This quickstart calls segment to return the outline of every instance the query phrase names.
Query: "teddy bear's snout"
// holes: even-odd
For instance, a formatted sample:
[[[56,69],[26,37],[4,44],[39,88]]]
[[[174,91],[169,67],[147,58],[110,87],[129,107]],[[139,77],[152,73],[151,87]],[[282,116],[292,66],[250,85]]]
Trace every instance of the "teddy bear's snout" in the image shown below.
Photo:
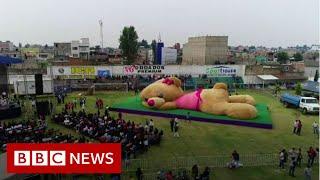
[[[153,99],[149,99],[147,102],[149,106],[154,106],[155,105],[155,101]]]

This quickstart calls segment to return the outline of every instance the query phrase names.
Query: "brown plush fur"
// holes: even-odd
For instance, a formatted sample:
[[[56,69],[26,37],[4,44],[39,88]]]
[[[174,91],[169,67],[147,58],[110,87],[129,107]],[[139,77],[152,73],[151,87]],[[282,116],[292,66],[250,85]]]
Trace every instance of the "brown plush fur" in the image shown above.
[[[218,115],[226,115],[233,118],[246,119],[251,119],[257,117],[257,111],[254,106],[255,102],[254,98],[248,95],[242,95],[228,96],[227,85],[223,83],[216,83],[212,89],[202,89],[201,96],[200,111],[207,113]],[[157,81],[144,88],[140,95],[143,101],[143,105],[149,108],[164,109],[173,109],[177,108],[174,101],[184,94],[181,88],[181,82],[178,78],[170,77],[174,84],[170,85],[162,83],[163,79]],[[153,106],[148,105],[148,101],[153,100],[154,104]]]

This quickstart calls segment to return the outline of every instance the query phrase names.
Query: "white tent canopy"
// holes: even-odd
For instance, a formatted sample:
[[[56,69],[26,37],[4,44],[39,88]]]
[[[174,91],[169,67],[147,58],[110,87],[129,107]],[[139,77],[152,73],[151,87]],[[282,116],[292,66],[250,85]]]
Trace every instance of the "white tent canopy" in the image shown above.
[[[263,89],[265,85],[265,81],[269,82],[267,81],[273,81],[278,80],[278,78],[272,75],[257,75],[258,78],[262,80],[263,85]]]
[[[258,75],[256,76],[264,81],[278,80],[278,78],[272,75]]]

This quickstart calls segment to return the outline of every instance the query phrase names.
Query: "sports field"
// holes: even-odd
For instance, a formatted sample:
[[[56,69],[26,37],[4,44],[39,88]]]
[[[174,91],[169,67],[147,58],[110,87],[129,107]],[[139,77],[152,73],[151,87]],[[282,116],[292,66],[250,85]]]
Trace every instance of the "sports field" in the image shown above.
[[[295,120],[298,114],[296,109],[287,109],[282,106],[277,99],[270,94],[261,91],[253,90],[238,90],[239,94],[247,94],[251,95],[256,99],[257,103],[262,103],[268,105],[273,125],[273,129],[264,129],[198,122],[193,122],[189,123],[181,120],[180,127],[180,138],[174,138],[170,130],[169,119],[152,117],[137,115],[124,114],[124,119],[143,123],[148,119],[152,118],[156,127],[164,130],[164,136],[160,146],[151,147],[149,151],[137,157],[148,164],[157,166],[160,171],[161,168],[166,169],[166,160],[181,158],[194,160],[194,162],[208,160],[214,157],[225,156],[231,156],[232,151],[236,149],[240,155],[240,161],[242,156],[273,153],[277,154],[280,150],[284,148],[288,150],[293,147],[302,149],[304,157],[306,156],[306,151],[310,146],[317,147],[319,146],[318,138],[312,133],[312,123],[320,118],[315,115],[299,115],[303,125],[301,137],[293,134],[292,133],[293,120]],[[246,167],[234,170],[230,170],[226,168],[217,168],[213,169],[212,174],[213,179],[242,179],[246,180],[251,179],[292,179],[288,174],[288,165],[285,171],[277,169],[277,163],[272,166]],[[93,96],[87,96],[87,111],[96,112],[95,103],[96,98],[102,98],[105,105],[112,105],[121,102],[134,95],[132,92],[98,92]],[[49,126],[58,129],[64,133],[70,134],[78,136],[76,132],[61,126],[53,123],[49,120],[48,122]],[[303,179],[303,170],[306,165],[302,165],[302,167],[297,169],[296,174],[299,179]],[[78,97],[78,93],[72,93],[66,98],[66,102]],[[319,179],[317,166],[313,167],[313,179]],[[63,105],[56,106],[56,111],[62,111]],[[306,157],[302,161],[306,163]],[[204,167],[200,167],[202,172]],[[254,159],[251,161],[260,161]],[[155,173],[154,171],[149,173]]]

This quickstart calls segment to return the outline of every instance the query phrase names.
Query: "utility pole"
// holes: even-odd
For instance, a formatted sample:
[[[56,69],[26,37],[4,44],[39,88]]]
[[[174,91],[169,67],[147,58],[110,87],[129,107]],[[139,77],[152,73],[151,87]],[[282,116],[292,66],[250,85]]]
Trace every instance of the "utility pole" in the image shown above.
[[[103,49],[103,21],[101,20],[99,20],[100,30],[101,46],[102,51]]]

